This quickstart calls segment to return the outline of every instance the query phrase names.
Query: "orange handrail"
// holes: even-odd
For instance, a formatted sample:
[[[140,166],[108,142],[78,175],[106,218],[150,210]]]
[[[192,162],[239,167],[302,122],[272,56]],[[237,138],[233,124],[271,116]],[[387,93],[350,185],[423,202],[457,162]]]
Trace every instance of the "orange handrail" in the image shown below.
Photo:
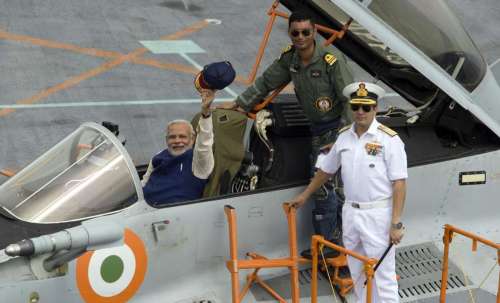
[[[246,85],[253,83],[254,81],[270,36],[275,21],[277,16],[286,19],[290,18],[287,13],[276,10],[280,3],[279,0],[275,0],[269,9],[267,13],[269,17],[257,54],[254,64],[250,73],[249,74],[248,79],[243,81]],[[332,35],[324,42],[325,46],[333,43],[337,38],[342,39],[349,27],[352,21],[352,17],[347,23],[343,25],[342,30],[338,31],[322,25],[316,24],[317,31],[318,30]],[[260,103],[255,106],[252,112],[247,114],[250,119],[255,119],[256,113],[265,107],[274,100],[274,99],[287,85],[283,85],[275,90],[272,94],[267,97]]]
[[[230,253],[230,259],[226,261],[226,266],[231,275],[232,302],[237,303],[241,302],[248,291],[252,283],[256,282],[272,295],[276,299],[280,302],[287,303],[282,297],[267,284],[258,277],[257,273],[262,268],[271,268],[288,267],[291,273],[290,283],[291,287],[292,303],[298,303],[300,299],[298,276],[298,263],[305,261],[297,256],[296,221],[296,208],[290,207],[288,203],[284,203],[283,208],[287,217],[288,224],[290,255],[288,258],[269,259],[256,253],[246,253],[252,259],[238,260],[237,245],[237,234],[235,209],[231,206],[227,205],[223,208],[227,218],[229,227]],[[240,292],[239,281],[239,269],[255,269],[252,273],[248,275],[246,284]]]
[[[366,281],[367,289],[367,297],[366,302],[371,303],[372,291],[372,285],[374,274],[374,268],[378,261],[376,259],[367,257],[325,240],[323,236],[317,235],[313,235],[311,243],[312,265],[311,295],[311,303],[317,303],[317,285],[318,263],[318,249],[319,245],[323,245],[331,248],[344,254],[348,255],[357,259],[364,263],[364,269],[367,277]]]
[[[460,234],[468,238],[472,239],[472,251],[477,251],[477,242],[480,242],[497,250],[497,260],[500,267],[500,243],[495,243],[489,240],[469,232],[463,230],[451,225],[447,224],[444,227],[445,230],[443,239],[444,243],[443,263],[442,274],[442,279],[440,295],[440,303],[446,303],[446,293],[448,274],[449,252],[449,247],[454,233]],[[500,303],[500,272],[499,275],[499,280],[496,303]]]

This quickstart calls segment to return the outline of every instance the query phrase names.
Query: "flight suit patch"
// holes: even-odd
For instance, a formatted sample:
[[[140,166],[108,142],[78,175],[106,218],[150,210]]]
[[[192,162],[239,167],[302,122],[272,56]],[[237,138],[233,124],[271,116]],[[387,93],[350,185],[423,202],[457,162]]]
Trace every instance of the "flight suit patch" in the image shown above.
[[[218,122],[222,124],[227,122],[229,121],[229,117],[225,114],[223,115],[218,117]]]
[[[327,112],[331,110],[333,106],[333,102],[331,98],[327,97],[319,97],[315,102],[314,104],[316,108],[317,109],[322,112]]]
[[[282,49],[282,51],[279,57],[280,60],[284,54],[292,50],[293,46],[291,44]]]
[[[321,76],[321,70],[311,70],[311,73],[310,74],[312,78],[320,78]]]
[[[369,142],[365,144],[365,149],[368,155],[376,156],[378,154],[382,151],[383,146],[381,143],[377,142]]]
[[[327,53],[326,55],[325,53],[324,59],[330,66],[334,64],[337,60],[337,58],[332,54]]]

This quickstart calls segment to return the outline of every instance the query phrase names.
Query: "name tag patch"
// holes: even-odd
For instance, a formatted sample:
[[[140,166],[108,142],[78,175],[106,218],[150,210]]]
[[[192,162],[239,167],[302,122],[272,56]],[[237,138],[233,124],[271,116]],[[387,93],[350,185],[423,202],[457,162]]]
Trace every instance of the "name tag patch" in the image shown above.
[[[320,78],[321,76],[321,70],[311,70],[310,74],[312,78]]]

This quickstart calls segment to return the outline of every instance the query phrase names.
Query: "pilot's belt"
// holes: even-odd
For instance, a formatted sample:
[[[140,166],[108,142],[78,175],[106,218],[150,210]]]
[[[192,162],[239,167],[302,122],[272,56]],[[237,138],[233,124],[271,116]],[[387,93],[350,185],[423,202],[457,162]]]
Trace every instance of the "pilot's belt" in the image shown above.
[[[391,207],[392,205],[392,198],[388,198],[386,199],[369,202],[362,202],[346,201],[345,203],[349,205],[354,208],[361,209],[385,208]]]

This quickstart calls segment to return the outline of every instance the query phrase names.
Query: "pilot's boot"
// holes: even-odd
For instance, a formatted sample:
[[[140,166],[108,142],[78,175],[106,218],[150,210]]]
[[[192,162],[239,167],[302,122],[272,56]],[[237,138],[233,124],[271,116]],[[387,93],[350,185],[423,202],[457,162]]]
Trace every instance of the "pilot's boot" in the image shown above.
[[[331,242],[337,244],[341,244],[341,232],[337,222],[337,203],[335,194],[333,190],[329,190],[325,187],[323,187],[314,194],[315,207],[312,212],[312,219],[314,231],[315,234],[320,235]],[[326,246],[322,251],[326,258],[332,258],[339,255],[338,251],[336,251]],[[301,255],[305,258],[311,258],[310,248],[301,252]]]

